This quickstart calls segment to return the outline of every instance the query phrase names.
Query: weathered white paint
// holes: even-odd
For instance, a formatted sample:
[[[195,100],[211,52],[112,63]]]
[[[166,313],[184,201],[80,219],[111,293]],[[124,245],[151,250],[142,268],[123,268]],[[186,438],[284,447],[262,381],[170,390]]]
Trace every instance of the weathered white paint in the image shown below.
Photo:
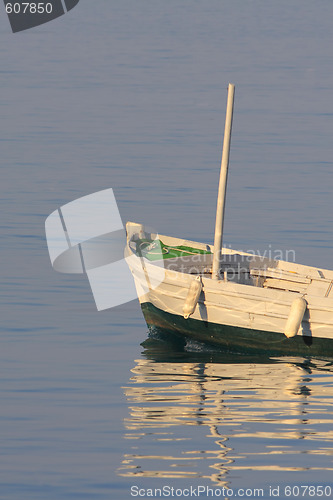
[[[202,290],[202,285],[201,278],[202,277],[198,276],[194,279],[193,279],[190,285],[186,299],[183,308],[183,315],[185,319],[186,319],[190,318],[188,317],[193,314],[198,303],[200,295]]]
[[[280,333],[288,333],[287,323],[292,311],[299,309],[292,305],[298,297],[297,292],[288,290],[292,283],[304,285],[303,298],[307,305],[307,310],[305,314],[298,313],[297,320],[293,319],[293,333],[295,329],[304,335],[333,339],[333,299],[332,294],[327,295],[327,290],[333,278],[333,271],[281,261],[277,261],[274,269],[263,268],[254,272],[252,284],[212,279],[211,273],[206,273],[210,255],[202,255],[196,265],[203,271],[200,277],[203,293],[201,293],[191,316],[195,319],[219,324]],[[180,271],[184,265],[184,258],[166,260],[165,275],[158,286],[148,288],[145,294],[141,293],[139,299],[141,303],[149,302],[164,311],[183,317],[183,308],[195,275]],[[205,249],[206,244],[160,235],[159,236],[164,243],[176,246],[182,245]],[[131,268],[138,290],[142,289],[142,283],[147,282],[139,258],[129,262],[138,263]],[[278,287],[255,286],[257,274],[263,275],[265,271],[270,284],[276,279]],[[156,273],[156,277],[160,280],[161,268],[155,263],[146,261],[145,268],[151,278]],[[228,249],[228,255],[233,258],[243,253]],[[128,222],[128,232],[135,236],[135,228]],[[126,251],[130,254],[134,251],[129,242]],[[296,323],[302,315],[298,329]],[[167,266],[172,260],[172,268]],[[178,271],[176,264],[178,259],[179,265]],[[285,288],[281,287],[285,281]]]
[[[307,305],[306,300],[302,297],[298,297],[293,301],[288,318],[284,331],[284,334],[289,338],[295,337],[299,330]]]

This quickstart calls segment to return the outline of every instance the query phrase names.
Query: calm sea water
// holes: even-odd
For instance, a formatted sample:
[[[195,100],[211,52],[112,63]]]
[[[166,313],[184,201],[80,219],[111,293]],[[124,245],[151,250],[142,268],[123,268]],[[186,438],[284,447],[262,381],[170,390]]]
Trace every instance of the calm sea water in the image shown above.
[[[192,344],[183,356],[158,339],[141,346],[148,333],[137,301],[97,314],[87,282],[83,277],[57,274],[50,266],[44,234],[44,220],[56,208],[83,195],[113,187],[123,221],[141,221],[163,233],[212,243],[227,85],[235,82],[236,93],[225,228],[225,245],[259,252],[294,249],[297,262],[332,268],[333,235],[333,140],[332,1],[262,2],[181,1],[99,2],[82,2],[66,16],[39,28],[13,35],[3,14],[0,19],[1,57],[0,129],[2,173],[1,190],[0,473],[0,499],[132,499],[130,488],[194,487],[263,488],[266,498],[279,487],[279,498],[287,498],[286,485],[332,486],[332,447],[333,395],[331,362],[322,360],[242,358],[203,350]],[[308,489],[302,498],[314,497]]]

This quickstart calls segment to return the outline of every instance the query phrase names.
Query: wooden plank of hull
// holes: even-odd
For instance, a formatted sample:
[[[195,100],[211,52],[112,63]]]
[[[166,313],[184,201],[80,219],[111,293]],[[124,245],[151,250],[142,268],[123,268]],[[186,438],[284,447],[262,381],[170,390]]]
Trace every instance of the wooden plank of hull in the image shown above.
[[[303,296],[307,302],[307,308],[298,335],[304,344],[306,336],[310,345],[316,337],[333,340],[333,299],[331,293],[333,272],[287,262],[269,260],[271,267],[264,270],[269,280],[275,278],[279,286],[275,288],[266,288],[232,281],[212,280],[210,276],[202,274],[203,291],[191,319],[205,325],[210,324],[250,331],[272,334],[283,334],[293,301],[299,296]],[[191,321],[183,319],[183,308],[190,285],[195,275],[175,270],[174,263],[192,265],[187,259],[170,259],[165,269],[156,269],[156,264],[146,261],[144,271],[139,259],[129,262],[136,283],[141,304],[150,304],[157,309],[178,318],[187,330]],[[182,245],[205,249],[207,245],[171,237],[161,236],[164,242],[171,245]],[[240,257],[252,255],[227,249],[225,253],[232,258],[228,264],[235,262],[237,264]],[[198,266],[209,267],[209,255],[193,257]],[[282,288],[283,281],[302,287],[302,294],[297,293],[298,289],[291,291]],[[153,284],[155,271],[159,275],[156,286],[144,286],[148,269],[150,284]],[[250,271],[255,275],[262,273],[263,269],[256,270],[253,266]],[[250,260],[251,266],[260,264],[261,258],[256,261]],[[294,339],[286,339],[287,344],[293,345]],[[128,254],[133,253],[128,245]],[[252,278],[247,278],[251,283]]]
[[[216,281],[203,278],[204,290],[192,318],[200,321],[255,330],[283,333],[290,310],[291,305],[297,295],[293,292],[253,287],[230,282]],[[166,269],[164,281],[155,289],[150,289],[148,293],[140,298],[140,302],[150,302],[158,308],[175,315],[183,316],[183,307],[191,281],[194,277]],[[309,306],[301,326],[301,334],[307,336],[319,336],[323,338],[333,338],[333,318],[332,299],[308,297]],[[140,282],[140,269],[135,274],[136,280]]]
[[[185,337],[216,346],[235,352],[272,355],[282,355],[315,356],[325,358],[329,358],[333,357],[333,340],[299,335],[290,339],[286,338],[284,334],[275,332],[270,332],[205,322],[192,318],[186,320],[182,317],[162,310],[150,303],[146,302],[141,304],[143,313],[148,326],[155,326],[167,335],[171,333],[177,336],[181,339]]]

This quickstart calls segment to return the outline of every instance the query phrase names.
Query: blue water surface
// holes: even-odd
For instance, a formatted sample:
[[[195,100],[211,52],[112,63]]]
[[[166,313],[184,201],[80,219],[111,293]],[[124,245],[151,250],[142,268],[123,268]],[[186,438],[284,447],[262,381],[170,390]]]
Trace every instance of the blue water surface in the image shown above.
[[[6,16],[0,16],[1,90],[0,111],[2,179],[1,202],[0,459],[0,497],[4,500],[130,499],[133,484],[143,488],[206,486],[237,488],[279,488],[280,498],[285,498],[285,485],[332,485],[332,435],[333,395],[331,365],[328,361],[295,359],[243,359],[204,352],[194,345],[181,357],[170,348],[140,345],[149,335],[137,301],[98,314],[87,281],[83,276],[58,274],[51,268],[44,233],[44,219],[61,205],[80,197],[112,186],[123,221],[134,220],[155,228],[157,232],[212,243],[215,220],[216,196],[223,135],[227,84],[235,83],[236,91],[224,238],[225,246],[258,252],[294,250],[297,262],[332,269],[333,223],[332,213],[333,130],[332,1],[316,3],[309,0],[267,2],[175,1],[101,1],[81,3],[67,15],[34,29],[12,35]]]

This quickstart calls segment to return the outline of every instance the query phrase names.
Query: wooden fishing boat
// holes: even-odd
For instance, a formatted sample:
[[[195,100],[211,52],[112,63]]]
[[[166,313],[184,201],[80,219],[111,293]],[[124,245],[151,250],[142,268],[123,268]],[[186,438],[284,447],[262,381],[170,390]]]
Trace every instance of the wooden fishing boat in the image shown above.
[[[234,95],[234,86],[230,84],[229,89],[216,219],[214,245],[200,243],[152,233],[139,223],[127,222],[127,243],[125,256],[134,278],[138,295],[147,324],[161,329],[181,338],[190,338],[232,350],[294,355],[333,356],[333,271],[307,266],[285,261],[269,259],[222,247],[223,225]]]

